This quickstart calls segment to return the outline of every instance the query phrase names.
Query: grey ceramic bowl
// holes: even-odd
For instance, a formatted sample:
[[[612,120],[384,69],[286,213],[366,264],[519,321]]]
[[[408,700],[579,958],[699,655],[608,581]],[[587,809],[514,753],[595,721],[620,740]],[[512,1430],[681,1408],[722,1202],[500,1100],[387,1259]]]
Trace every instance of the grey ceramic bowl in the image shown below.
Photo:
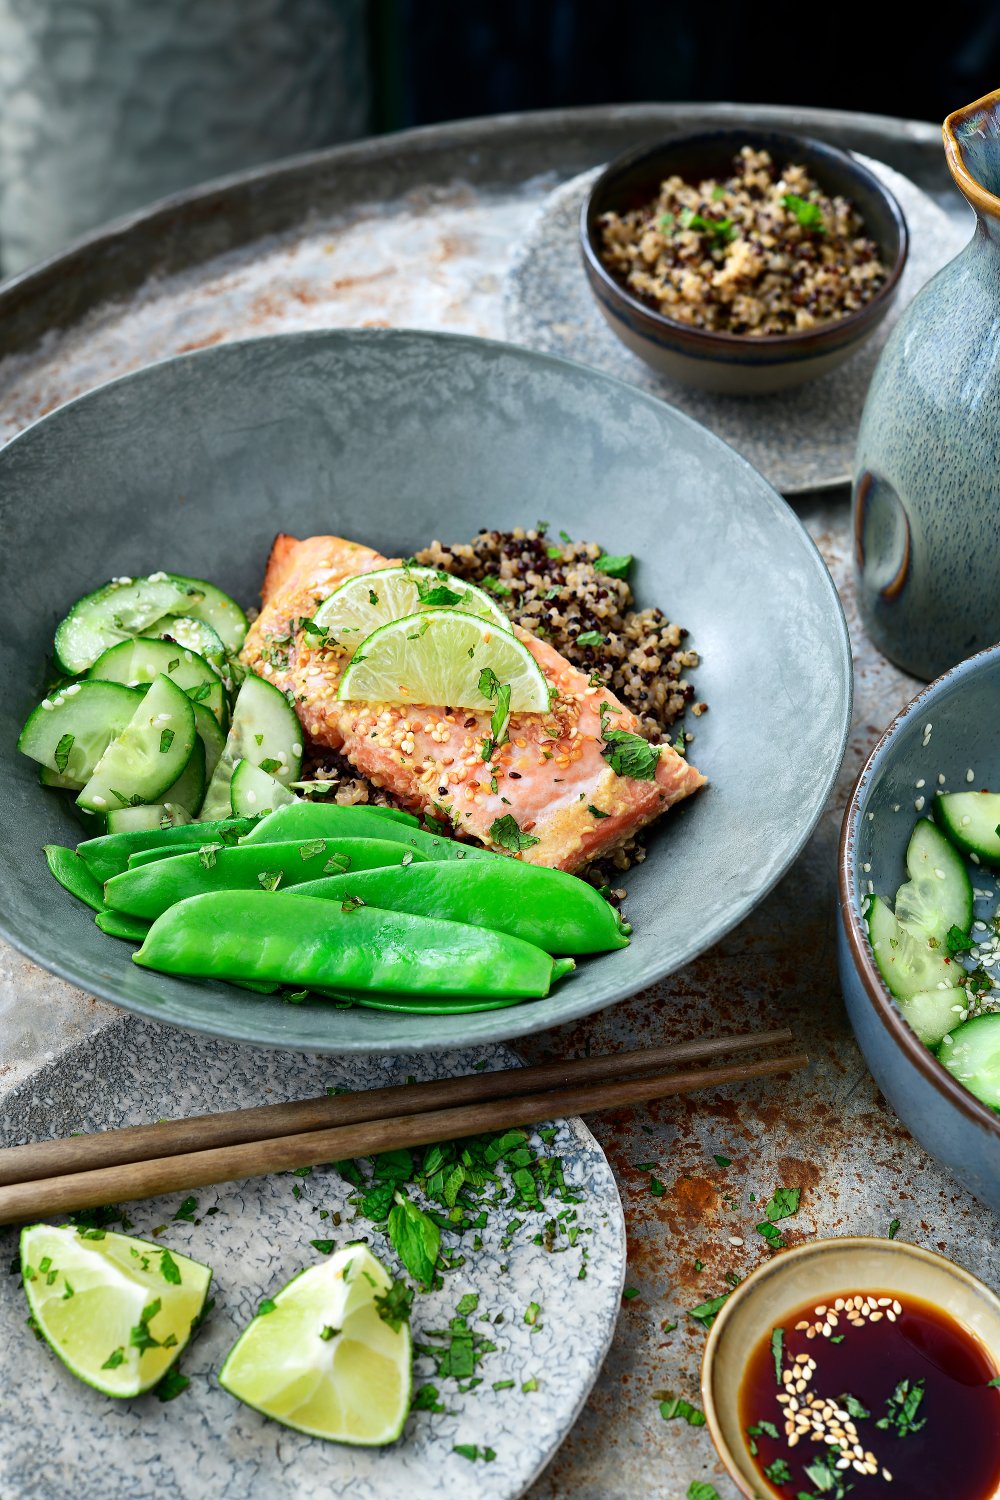
[[[841,983],[851,1023],[874,1078],[893,1109],[921,1144],[995,1211],[1000,1212],[1000,1117],[968,1092],[914,1035],[879,976],[868,941],[861,907],[870,882],[875,894],[892,898],[904,878],[904,850],[918,815],[915,800],[923,795],[925,812],[936,790],[968,790],[967,771],[974,771],[974,786],[1000,788],[1000,751],[996,731],[996,706],[1000,698],[1000,645],[965,660],[925,689],[898,715],[877,744],[860,775],[845,814],[840,848],[838,950]],[[992,914],[995,902],[976,901],[976,915]],[[981,888],[994,884],[985,873]]]
[[[629,349],[658,372],[701,389],[724,394],[759,395],[791,388],[828,372],[848,358],[880,324],[897,292],[909,249],[906,222],[896,199],[871,171],[847,152],[815,139],[782,132],[736,127],[682,136],[628,154],[611,163],[597,180],[581,212],[580,237],[585,271],[601,313]],[[695,328],[667,317],[630,292],[606,268],[600,256],[600,218],[604,213],[629,211],[655,199],[663,179],[675,174],[691,182],[729,174],[733,158],[745,144],[768,150],[777,164],[802,163],[825,191],[849,197],[857,207],[870,235],[878,245],[889,276],[871,301],[855,313],[804,332],[750,337]]]
[[[91,992],[153,1018],[262,1044],[309,1050],[394,1052],[511,1037],[583,1015],[635,992],[690,960],[737,924],[778,880],[803,845],[827,798],[841,759],[850,715],[851,659],[843,616],[829,573],[791,510],[750,466],[697,424],[654,399],[589,369],[503,345],[429,333],[329,331],[230,344],[154,365],[66,405],[0,450],[0,594],[6,606],[0,641],[0,754],[5,792],[0,804],[3,935],[35,960]],[[248,606],[256,600],[273,533],[337,532],[403,556],[435,537],[465,541],[481,527],[532,526],[539,516],[570,533],[636,555],[634,584],[642,603],[662,602],[705,656],[696,684],[710,711],[695,721],[693,757],[712,785],[652,830],[648,858],[626,880],[635,935],[629,949],[587,960],[544,1001],[503,1010],[439,1018],[303,1006],[158,976],[132,965],[129,945],[107,938],[45,872],[41,844],[75,841],[80,832],[60,798],[38,788],[33,765],[14,751],[17,729],[41,694],[54,625],[76,597],[110,576],[168,568],[210,577]]]

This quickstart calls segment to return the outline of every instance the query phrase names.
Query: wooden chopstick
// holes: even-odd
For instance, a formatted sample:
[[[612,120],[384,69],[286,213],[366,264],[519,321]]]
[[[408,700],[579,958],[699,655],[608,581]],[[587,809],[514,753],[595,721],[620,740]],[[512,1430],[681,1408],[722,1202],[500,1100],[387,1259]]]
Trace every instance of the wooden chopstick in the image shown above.
[[[756,1061],[599,1083],[578,1082],[572,1087],[405,1115],[391,1116],[302,1133],[244,1142],[8,1185],[0,1189],[0,1224],[18,1223],[67,1211],[156,1196],[223,1182],[414,1146],[576,1114],[591,1113],[694,1090],[771,1076],[806,1066],[809,1058],[799,1054]]]
[[[677,1064],[700,1061],[749,1050],[783,1045],[793,1040],[790,1029],[702,1039],[653,1048],[418,1083],[230,1111],[39,1142],[0,1150],[0,1186],[191,1152],[471,1104],[574,1085],[588,1079],[610,1081],[650,1073]]]

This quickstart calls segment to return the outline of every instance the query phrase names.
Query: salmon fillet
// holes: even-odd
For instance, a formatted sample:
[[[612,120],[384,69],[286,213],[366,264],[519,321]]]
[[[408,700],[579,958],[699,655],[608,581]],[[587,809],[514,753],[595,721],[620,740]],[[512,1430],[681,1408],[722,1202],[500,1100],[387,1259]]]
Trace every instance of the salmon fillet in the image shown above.
[[[371,549],[336,537],[313,537],[301,542],[284,534],[277,536],[265,571],[262,612],[250,629],[241,656],[246,665],[288,694],[306,733],[315,743],[341,752],[363,776],[396,795],[413,810],[448,819],[456,830],[488,846],[498,847],[493,825],[510,815],[521,833],[536,841],[516,856],[535,864],[571,871],[618,846],[644,825],[703,785],[706,779],[667,743],[659,747],[654,780],[617,774],[602,754],[601,708],[614,728],[635,732],[638,720],[605,686],[595,686],[554,648],[517,627],[514,631],[534,657],[556,695],[547,715],[511,715],[507,742],[484,763],[483,742],[490,739],[490,713],[444,707],[340,702],[335,694],[349,655],[303,630],[300,624],[345,578],[395,563]]]

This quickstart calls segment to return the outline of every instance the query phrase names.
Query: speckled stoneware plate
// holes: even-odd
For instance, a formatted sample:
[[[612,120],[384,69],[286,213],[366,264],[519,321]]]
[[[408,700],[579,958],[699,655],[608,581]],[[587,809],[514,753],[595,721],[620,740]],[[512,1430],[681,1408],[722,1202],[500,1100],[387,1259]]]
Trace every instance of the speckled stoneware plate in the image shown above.
[[[830,574],[792,511],[751,467],[697,423],[639,390],[592,370],[501,344],[430,333],[331,331],[230,344],[151,366],[60,408],[0,450],[0,586],[5,622],[0,638],[0,755],[5,793],[0,802],[0,932],[30,957],[85,990],[162,1021],[290,1050],[388,1052],[477,1044],[551,1027],[633,994],[712,945],[755,906],[796,858],[824,806],[841,760],[850,718],[851,656],[841,607]],[[334,532],[405,557],[434,538],[465,541],[483,526],[533,525],[540,516],[572,535],[635,554],[634,586],[641,604],[659,603],[688,630],[703,658],[695,689],[710,711],[694,720],[693,757],[711,785],[650,830],[647,859],[627,876],[630,948],[587,959],[545,999],[496,1011],[435,1017],[303,1004],[170,978],[133,965],[130,945],[107,937],[46,872],[41,845],[78,840],[79,828],[62,799],[38,788],[34,765],[14,750],[17,732],[41,693],[54,626],[76,598],[108,577],[165,568],[210,578],[247,605],[256,599],[274,532]]]
[[[919,288],[963,247],[972,231],[971,217],[967,233],[905,176],[882,163],[855,153],[891,190],[903,210],[911,236],[909,257],[896,299],[879,328],[850,360],[828,375],[777,395],[752,397],[722,396],[696,390],[655,373],[620,343],[599,312],[584,274],[579,244],[580,211],[603,167],[579,175],[552,193],[523,242],[504,283],[504,326],[510,340],[534,349],[579,360],[609,372],[678,406],[734,447],[787,496],[848,483],[862,407],[874,366],[891,329]]]
[[[351,1224],[350,1186],[334,1168],[317,1168],[304,1177],[287,1174],[197,1190],[194,1223],[173,1218],[185,1195],[131,1204],[132,1233],[141,1237],[166,1224],[160,1242],[213,1266],[215,1307],[180,1362],[191,1386],[168,1404],[151,1395],[125,1402],[108,1399],[72,1377],[25,1325],[26,1307],[18,1276],[0,1275],[0,1339],[8,1375],[0,1391],[0,1470],[4,1500],[50,1500],[67,1493],[77,1500],[135,1500],[168,1495],[184,1500],[270,1500],[274,1497],[434,1500],[513,1500],[533,1481],[569,1431],[599,1371],[615,1327],[625,1270],[625,1232],[619,1197],[608,1162],[582,1121],[568,1119],[542,1151],[559,1157],[576,1206],[549,1198],[536,1213],[502,1204],[490,1210],[481,1250],[473,1249],[471,1233],[443,1238],[466,1262],[445,1275],[443,1289],[416,1297],[412,1323],[415,1342],[446,1326],[463,1294],[477,1293],[480,1303],[470,1322],[489,1315],[494,1349],[475,1368],[482,1385],[462,1394],[455,1379],[438,1377],[427,1355],[416,1359],[413,1384],[434,1383],[446,1412],[412,1412],[400,1441],[385,1450],[366,1450],[322,1443],[270,1422],[224,1393],[216,1379],[222,1360],[262,1299],[319,1256],[309,1240],[368,1237],[374,1252],[397,1274],[400,1269],[384,1236],[364,1218]],[[5,1145],[80,1129],[104,1128],[318,1094],[331,1084],[360,1090],[420,1078],[466,1073],[479,1061],[494,1069],[518,1065],[513,1053],[496,1047],[431,1059],[294,1059],[175,1032],[129,1017],[40,1071],[7,1097],[0,1112],[0,1139]],[[552,1253],[533,1241],[553,1214],[575,1212],[575,1245]],[[493,1448],[495,1460],[473,1464],[452,1450],[456,1444]],[[16,1230],[2,1229],[0,1249],[4,1270],[17,1250]],[[524,1321],[531,1302],[540,1305],[535,1330]],[[338,1228],[320,1210],[343,1215]],[[494,1392],[493,1383],[508,1380],[514,1386]],[[534,1376],[538,1389],[521,1391]]]

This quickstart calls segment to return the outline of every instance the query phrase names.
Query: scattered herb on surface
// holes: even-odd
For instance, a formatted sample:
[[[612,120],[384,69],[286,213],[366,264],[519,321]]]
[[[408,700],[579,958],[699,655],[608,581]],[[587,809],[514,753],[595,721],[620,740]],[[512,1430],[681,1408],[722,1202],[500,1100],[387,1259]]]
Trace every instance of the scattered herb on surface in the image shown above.
[[[198,1205],[197,1200],[192,1194],[183,1200],[174,1214],[172,1219],[193,1222]]]
[[[190,1379],[182,1373],[175,1364],[169,1368],[155,1387],[156,1396],[162,1403],[174,1400],[190,1386]]]
[[[661,1401],[659,1405],[660,1415],[663,1420],[680,1419],[686,1422],[689,1426],[696,1427],[704,1426],[706,1421],[704,1413],[683,1398],[672,1398]]]
[[[887,1236],[890,1240],[895,1239],[900,1227],[900,1221],[894,1218],[890,1222]]]
[[[707,1301],[692,1309],[687,1309],[687,1315],[704,1327],[709,1328],[730,1295],[729,1291]]]

